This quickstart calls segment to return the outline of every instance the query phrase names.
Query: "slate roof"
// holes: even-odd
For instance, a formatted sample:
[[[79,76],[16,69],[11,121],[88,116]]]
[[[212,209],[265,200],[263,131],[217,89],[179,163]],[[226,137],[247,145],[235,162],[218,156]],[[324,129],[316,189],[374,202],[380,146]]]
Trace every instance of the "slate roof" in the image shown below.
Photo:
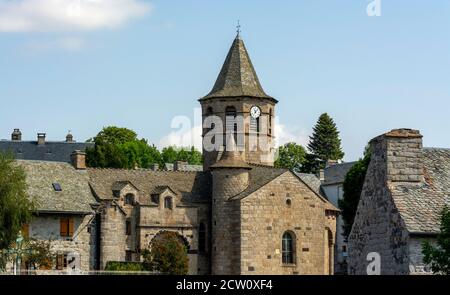
[[[58,213],[64,212],[66,213],[87,214],[94,213],[91,204],[97,204],[90,190],[89,183],[89,177],[87,171],[77,170],[71,165],[67,163],[57,162],[33,161],[17,160],[17,164],[23,168],[26,174],[27,191],[30,196],[36,200],[37,212]],[[62,191],[58,192],[54,190],[53,183],[60,183]]]
[[[257,75],[243,41],[238,35],[233,42],[222,68],[213,88],[210,93],[200,100],[204,100],[212,98],[235,97],[240,97],[244,96],[249,97],[267,98],[276,101],[275,99],[265,93],[260,83]]]
[[[402,218],[405,222],[407,228],[410,233],[439,233],[440,213],[445,204],[450,205],[450,149],[425,148],[423,151],[423,156],[425,180],[422,184],[398,184],[391,187],[392,196]]]
[[[88,147],[93,147],[95,143],[73,142],[64,142],[46,141],[44,145],[38,145],[36,141],[16,141],[2,140],[0,143],[0,152],[12,152],[17,160],[27,160],[48,161],[61,162],[71,162],[70,156],[74,150],[79,150],[84,151]]]
[[[321,187],[321,182],[319,178],[315,175],[313,174],[299,173],[295,173],[299,178],[315,192],[318,194],[323,196],[326,197],[322,192]]]
[[[286,169],[276,168],[261,165],[249,164],[252,169],[249,172],[249,187],[241,193],[231,198],[233,200],[242,199],[250,195],[270,182],[285,173],[292,173],[295,175],[309,187],[312,191],[316,193],[319,198],[327,204],[326,208],[330,210],[334,210],[339,211],[336,207],[329,202],[325,197],[317,191],[318,187],[317,186],[320,182],[313,179],[310,174],[297,174],[290,171]]]
[[[349,171],[356,163],[357,162],[347,162],[349,163],[345,163],[335,164],[330,166],[324,169],[324,175],[325,179],[322,184],[325,185],[339,184],[344,182],[346,176]]]
[[[113,199],[113,194],[112,189],[115,183],[122,181],[128,181],[139,190],[137,198],[140,204],[147,205],[151,204],[151,194],[163,187],[170,187],[181,199],[181,203],[188,203],[203,202],[209,200],[211,196],[211,183],[209,173],[199,172],[165,171],[157,171],[141,169],[137,170],[111,169],[104,169],[88,168],[88,172],[90,180],[91,187],[94,193],[99,199],[108,200]]]
[[[197,172],[203,171],[203,165],[199,165],[183,164],[179,164],[178,169],[178,171],[193,172],[199,171]],[[175,165],[171,163],[165,163],[164,168],[164,170],[169,171],[174,171],[174,167]]]

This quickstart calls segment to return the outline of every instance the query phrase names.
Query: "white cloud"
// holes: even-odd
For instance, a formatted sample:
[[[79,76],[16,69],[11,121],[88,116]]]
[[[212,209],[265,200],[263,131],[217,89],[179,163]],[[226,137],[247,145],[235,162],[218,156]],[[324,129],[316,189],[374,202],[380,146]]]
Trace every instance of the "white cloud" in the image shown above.
[[[167,146],[171,146],[186,147],[195,146],[198,150],[202,151],[202,136],[201,138],[202,129],[201,125],[197,125],[192,128],[180,128],[179,130],[170,132],[169,134],[165,136],[159,141],[158,146],[160,149]],[[284,144],[292,142],[303,145],[305,148],[310,140],[307,133],[304,129],[297,127],[288,127],[282,124],[276,124],[275,127],[276,142],[275,143],[277,147]],[[188,126],[187,124],[183,126]]]
[[[161,148],[169,146],[185,147],[189,147],[194,146],[197,150],[202,151],[202,139],[201,135],[202,131],[202,127],[203,126],[199,125],[185,130],[173,131],[161,139],[158,144],[158,147]]]
[[[305,147],[306,147],[309,141],[309,137],[307,132],[303,129],[298,127],[287,127],[286,125],[280,124],[276,124],[275,127],[276,142],[276,146],[279,146],[288,143],[293,142],[301,145]]]
[[[121,25],[133,18],[142,16],[148,13],[151,9],[150,3],[141,0],[0,0],[0,32],[51,32],[93,30],[105,28],[113,28]]]

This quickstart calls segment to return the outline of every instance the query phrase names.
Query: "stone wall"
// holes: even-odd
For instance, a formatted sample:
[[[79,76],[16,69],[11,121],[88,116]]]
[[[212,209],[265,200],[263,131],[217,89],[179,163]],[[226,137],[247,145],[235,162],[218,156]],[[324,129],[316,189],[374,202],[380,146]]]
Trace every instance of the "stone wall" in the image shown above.
[[[334,241],[336,229],[336,214],[325,214],[325,201],[321,199],[294,175],[290,172],[286,172],[260,189],[242,200],[240,208],[241,220],[241,274],[285,275],[300,274],[316,274],[320,275],[332,273],[333,251],[328,242],[328,230],[330,230]],[[282,244],[282,236],[287,231],[294,233],[296,238],[295,245],[296,263],[292,265],[283,265],[281,256]],[[292,201],[290,205],[286,204],[288,199]]]
[[[422,179],[421,153],[422,147],[421,135],[415,130],[394,130],[388,133],[378,137],[371,141],[372,157],[368,170],[352,230],[349,239],[349,254],[348,261],[350,274],[367,274],[367,255],[372,252],[379,253],[381,260],[381,274],[409,274],[409,234],[393,200],[391,189],[398,183],[414,185]]]
[[[79,216],[75,215],[71,216],[63,215],[47,215],[41,214],[33,219],[29,226],[29,237],[33,239],[50,241],[51,248],[51,252],[55,254],[60,254],[75,253],[79,255],[80,259],[80,266],[81,270],[85,271],[94,269],[95,265],[95,234],[91,235],[95,230],[95,226],[93,226],[94,216],[92,215]],[[70,217],[74,219],[74,232],[73,237],[60,237],[60,217]]]
[[[229,198],[233,197],[247,188],[249,179],[248,170],[244,169],[215,169],[212,171],[213,177],[212,223],[212,255],[211,260],[212,274],[217,275],[229,275],[241,273],[241,263],[240,242],[241,238],[240,215],[240,201],[229,201]]]
[[[108,202],[103,204],[103,208],[101,216],[100,229],[101,227],[100,250],[100,270],[104,269],[108,261],[125,261],[126,251],[127,247],[126,224],[127,215],[118,206]]]

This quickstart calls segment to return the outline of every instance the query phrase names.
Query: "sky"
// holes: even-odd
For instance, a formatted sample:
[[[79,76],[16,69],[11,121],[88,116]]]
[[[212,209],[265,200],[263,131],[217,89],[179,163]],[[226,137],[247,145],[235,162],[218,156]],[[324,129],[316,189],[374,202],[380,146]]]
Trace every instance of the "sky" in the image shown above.
[[[449,125],[450,107],[450,0],[423,1],[419,0],[311,0],[274,1],[254,0],[236,1],[184,0],[0,0],[0,138],[9,139],[13,128],[21,128],[24,140],[35,140],[37,132],[46,132],[48,140],[63,140],[70,129],[76,141],[84,141],[94,136],[105,126],[113,125],[130,128],[157,146],[200,144],[199,105],[197,100],[211,90],[236,33],[236,24],[239,19],[243,38],[263,87],[268,94],[279,100],[277,107],[278,124],[276,130],[280,143],[293,141],[305,145],[320,114],[326,112],[334,119],[339,129],[346,162],[358,159],[371,138],[395,128],[413,128],[422,131],[425,146],[450,147]]]

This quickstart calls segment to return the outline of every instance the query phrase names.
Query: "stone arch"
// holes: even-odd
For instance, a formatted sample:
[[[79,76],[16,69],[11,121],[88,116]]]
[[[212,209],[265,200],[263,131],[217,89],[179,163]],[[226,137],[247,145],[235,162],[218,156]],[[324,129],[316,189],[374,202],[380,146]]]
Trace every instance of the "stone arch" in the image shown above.
[[[151,247],[152,242],[163,234],[166,233],[176,233],[181,243],[186,246],[187,250],[189,251],[191,246],[187,238],[179,232],[177,231],[162,230],[160,231],[154,235],[154,237],[149,241],[148,245],[148,249],[152,248]]]

